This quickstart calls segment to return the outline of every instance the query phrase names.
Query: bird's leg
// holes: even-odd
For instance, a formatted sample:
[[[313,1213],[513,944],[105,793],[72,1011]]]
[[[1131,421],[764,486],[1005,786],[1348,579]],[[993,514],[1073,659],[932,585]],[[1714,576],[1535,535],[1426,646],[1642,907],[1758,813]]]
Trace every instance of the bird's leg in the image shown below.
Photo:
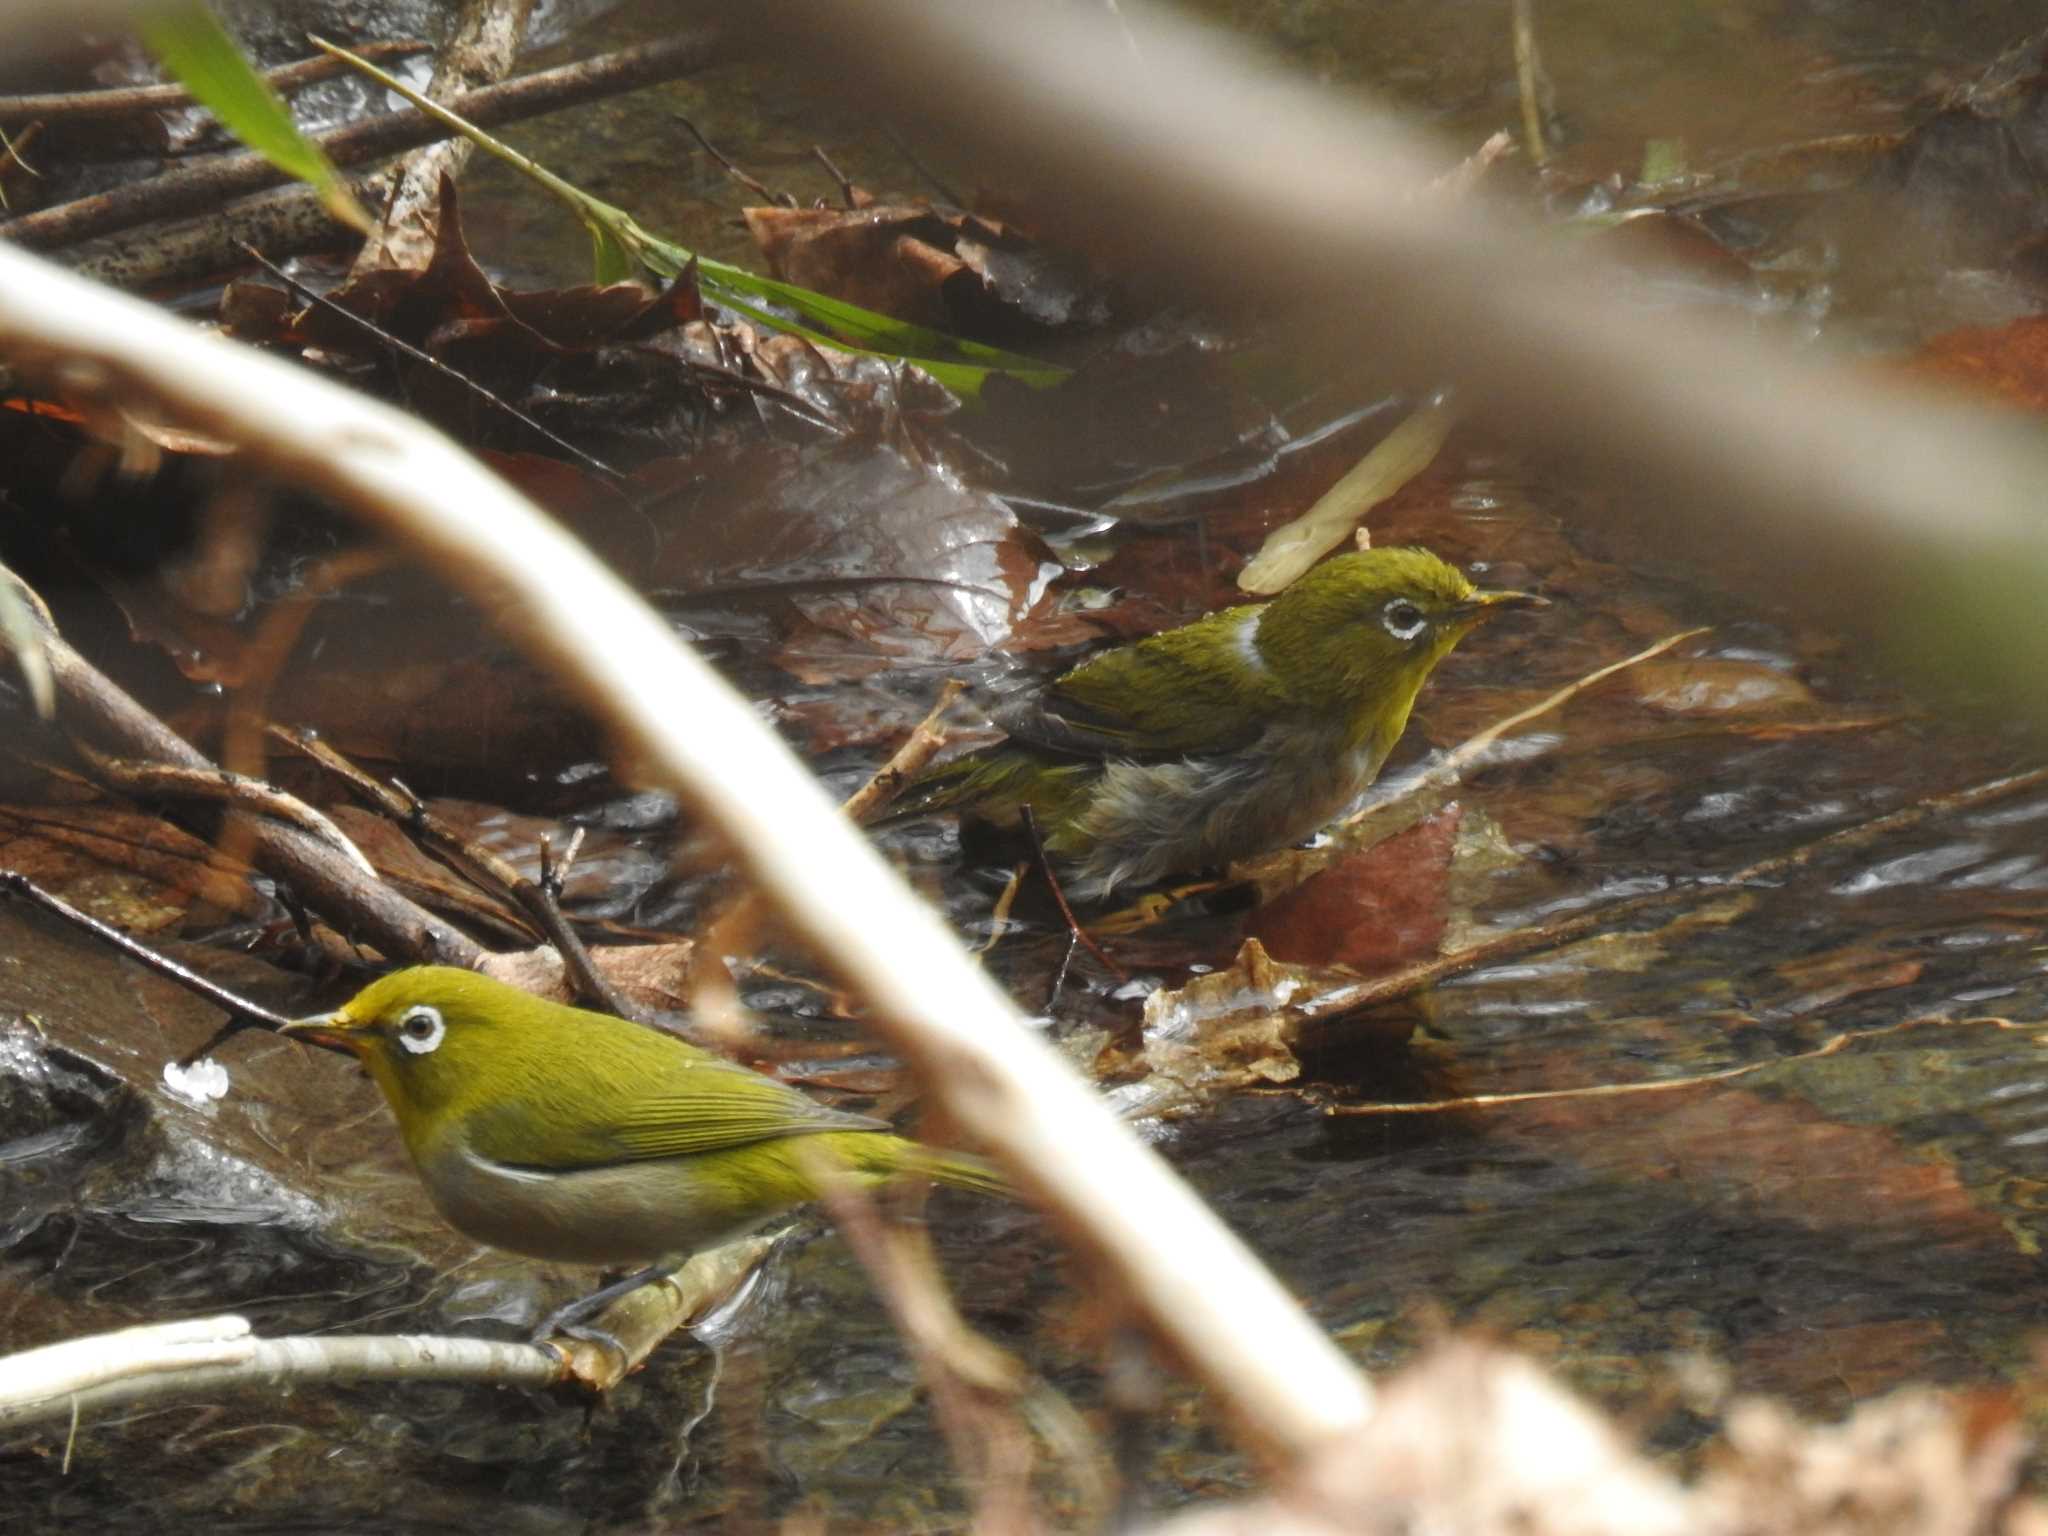
[[[1087,948],[1104,967],[1120,981],[1129,981],[1128,975],[1077,921],[1047,851],[1031,807],[1025,804],[1019,807],[1022,822],[1031,840],[1041,871],[1044,875],[1072,938]]]
[[[531,1334],[531,1343],[541,1344],[558,1335],[596,1342],[618,1350],[622,1356],[627,1352],[619,1340],[602,1330],[586,1326],[586,1322],[620,1298],[644,1286],[671,1277],[681,1266],[677,1262],[650,1265],[559,1307],[545,1317]]]

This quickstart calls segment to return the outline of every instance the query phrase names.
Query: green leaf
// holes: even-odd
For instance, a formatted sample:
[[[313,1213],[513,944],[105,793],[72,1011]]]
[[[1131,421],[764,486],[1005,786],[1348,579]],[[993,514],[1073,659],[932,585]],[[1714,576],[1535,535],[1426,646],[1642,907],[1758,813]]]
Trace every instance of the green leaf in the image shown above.
[[[976,397],[989,375],[997,372],[1032,387],[1050,387],[1066,379],[1070,370],[1019,354],[958,338],[722,262],[699,256],[642,228],[625,210],[595,198],[349,51],[315,37],[313,45],[345,61],[525,175],[566,203],[592,233],[598,282],[617,281],[639,266],[664,279],[674,279],[696,259],[701,291],[713,301],[760,324],[842,350],[912,363],[965,397]],[[794,311],[795,321],[763,307],[765,303]]]
[[[166,67],[236,137],[290,175],[314,186],[332,216],[367,234],[374,224],[326,156],[301,134],[288,108],[245,58],[203,0],[172,0],[147,10],[137,21],[144,42]]]
[[[600,286],[632,280],[639,275],[640,265],[629,251],[614,238],[610,231],[597,222],[585,220],[593,245],[593,281]]]

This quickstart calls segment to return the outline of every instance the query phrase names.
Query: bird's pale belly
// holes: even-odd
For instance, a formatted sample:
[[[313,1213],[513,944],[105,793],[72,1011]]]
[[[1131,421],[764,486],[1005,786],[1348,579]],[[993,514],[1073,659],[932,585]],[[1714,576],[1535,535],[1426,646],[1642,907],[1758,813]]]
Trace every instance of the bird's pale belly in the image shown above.
[[[1080,821],[1091,850],[1074,861],[1072,887],[1084,899],[1094,899],[1125,883],[1151,883],[1173,873],[1217,865],[1296,842],[1322,828],[1372,782],[1384,754],[1363,746],[1349,751],[1335,748],[1290,753],[1287,768],[1251,757],[1228,760],[1194,759],[1158,764],[1111,762]]]
[[[720,1154],[699,1154],[686,1159],[648,1160],[558,1173],[497,1164],[465,1150],[452,1149],[418,1165],[424,1183],[445,1220],[466,1235],[491,1246],[546,1260],[604,1265],[638,1265],[698,1251],[752,1232],[798,1202],[761,1197],[776,1181],[755,1164],[749,1180],[728,1180]]]

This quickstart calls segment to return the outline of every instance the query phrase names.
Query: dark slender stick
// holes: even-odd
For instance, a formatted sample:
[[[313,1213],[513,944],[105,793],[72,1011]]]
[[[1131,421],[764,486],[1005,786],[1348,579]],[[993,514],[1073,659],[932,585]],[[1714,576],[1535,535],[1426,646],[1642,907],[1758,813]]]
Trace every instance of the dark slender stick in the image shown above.
[[[182,85],[167,84],[91,91],[0,96],[0,123],[73,117],[112,118],[193,105],[193,95]],[[323,55],[264,71],[263,78],[275,89],[286,92],[345,72],[345,62]],[[432,44],[419,40],[395,40],[360,44],[355,51],[376,61],[401,58],[431,50]]]
[[[625,488],[625,477],[600,459],[573,444],[498,395],[445,362],[301,284],[267,258],[252,245],[243,244],[242,250],[304,301],[369,334],[386,347],[434,371],[510,417],[614,483],[615,487]]]
[[[0,238],[34,250],[61,246],[154,220],[214,209],[228,199],[289,179],[260,154],[245,152],[213,157],[141,182],[82,198],[0,223]],[[477,126],[488,127],[633,89],[705,67],[719,55],[716,35],[701,30],[468,92],[446,104]],[[315,141],[338,166],[358,165],[450,136],[450,129],[415,109],[405,109],[313,136]]]
[[[965,208],[966,201],[947,181],[930,168],[893,124],[883,123],[883,132],[916,173],[935,189],[944,203],[956,208]]]
[[[813,155],[840,187],[843,205],[849,212],[857,208],[854,183],[837,165],[822,146],[814,144],[811,149]]]
[[[509,893],[542,926],[563,962],[573,987],[581,1000],[593,1002],[619,1017],[648,1021],[599,971],[585,945],[561,909],[560,900],[567,871],[581,846],[586,830],[578,826],[557,863],[550,840],[544,835],[539,839],[540,871],[538,880],[517,879]]]
[[[208,210],[201,217],[159,223],[67,247],[61,258],[77,274],[106,284],[133,289],[168,286],[229,271],[240,263],[243,244],[254,244],[276,259],[357,241],[354,231],[336,223],[312,188],[297,184],[254,194]],[[395,168],[343,175],[358,201],[370,208],[383,205],[397,181]]]
[[[252,1027],[277,1031],[292,1022],[288,1017],[241,997],[112,926],[77,909],[17,871],[0,868],[0,890],[24,898],[99,939],[147,969],[171,981],[220,1008],[228,1015],[226,1022],[201,1046],[178,1061],[185,1068],[207,1055],[229,1037]]]
[[[796,198],[788,192],[775,192],[729,159],[707,138],[691,119],[677,114],[675,119],[690,132],[704,151],[722,167],[727,175],[765,201],[793,209],[798,206]]]

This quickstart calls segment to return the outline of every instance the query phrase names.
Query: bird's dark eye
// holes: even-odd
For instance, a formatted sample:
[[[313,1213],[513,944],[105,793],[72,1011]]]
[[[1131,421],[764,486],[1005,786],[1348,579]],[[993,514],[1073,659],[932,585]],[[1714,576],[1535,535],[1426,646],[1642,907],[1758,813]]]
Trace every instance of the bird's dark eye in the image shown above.
[[[1407,641],[1419,635],[1427,623],[1427,616],[1419,606],[1410,600],[1397,598],[1389,602],[1382,611],[1382,622],[1388,633],[1398,640]]]
[[[422,1004],[409,1008],[399,1019],[397,1028],[400,1042],[410,1053],[423,1054],[433,1051],[440,1044],[446,1029],[443,1019],[438,1009]]]

